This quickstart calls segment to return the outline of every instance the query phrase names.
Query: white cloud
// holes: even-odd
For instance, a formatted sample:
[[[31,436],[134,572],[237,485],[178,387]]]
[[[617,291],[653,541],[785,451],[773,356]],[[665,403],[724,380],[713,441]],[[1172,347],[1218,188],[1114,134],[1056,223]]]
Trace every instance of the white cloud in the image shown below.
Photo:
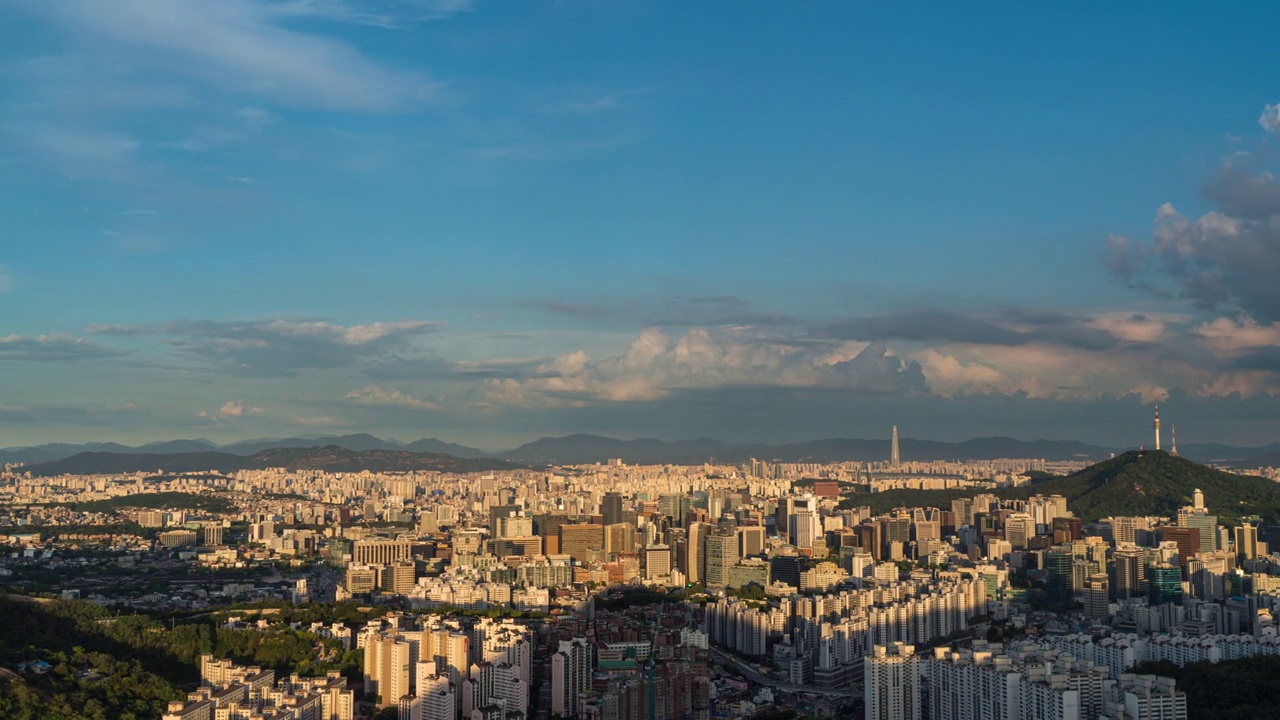
[[[0,360],[41,362],[94,360],[98,359],[118,357],[121,353],[90,341],[64,334],[54,334],[27,337],[16,335],[0,336]]]
[[[425,410],[440,410],[441,408],[438,404],[416,398],[397,389],[390,389],[374,385],[370,385],[360,389],[348,392],[344,397],[358,404],[374,406],[389,406]]]
[[[1263,395],[1274,397],[1280,396],[1280,387],[1277,383],[1277,374],[1271,371],[1261,370],[1248,370],[1224,374],[1211,379],[1198,389],[1198,395],[1209,397],[1225,397],[1236,395],[1245,398]]]
[[[1087,322],[1088,326],[1106,331],[1118,340],[1136,343],[1153,343],[1164,339],[1169,322],[1180,320],[1182,316],[1159,316],[1131,313],[1113,313],[1094,316]]]
[[[216,411],[212,412],[201,411],[197,416],[217,421],[221,421],[233,418],[237,418],[248,415],[261,415],[264,411],[261,407],[247,406],[239,402],[229,401]]]
[[[84,129],[51,123],[19,123],[8,126],[8,132],[21,140],[24,146],[36,151],[47,157],[59,172],[71,178],[102,177],[118,181],[129,177],[133,171],[137,151],[140,145],[136,139],[110,132]]]
[[[98,324],[85,328],[88,333],[121,336],[143,336],[152,335],[168,337],[178,354],[200,359],[232,373],[255,376],[291,376],[298,370],[348,367],[362,360],[380,357],[395,352],[413,353],[416,340],[439,328],[439,323],[427,321],[378,322],[361,325],[345,326],[323,321],[276,320],[240,322],[183,320],[156,325],[137,326]]]
[[[964,363],[952,356],[941,353],[934,349],[930,348],[911,356],[920,364],[931,390],[941,395],[952,396],[965,393],[1010,392],[1022,389],[1011,385],[1009,380],[998,370],[977,362]]]
[[[695,327],[675,338],[659,327],[647,328],[631,342],[625,353],[596,360],[581,351],[567,352],[541,365],[527,378],[490,378],[485,384],[487,403],[498,405],[582,407],[593,402],[638,402],[664,399],[675,391],[754,386],[811,388],[830,387],[869,393],[921,392],[926,389],[917,364],[894,357],[883,345],[866,345],[854,356],[834,356],[831,347],[820,344],[797,344],[759,334],[754,328],[728,326],[715,328]]]
[[[343,422],[329,415],[321,415],[319,416],[297,416],[292,419],[300,425],[307,426],[328,427],[342,425]]]
[[[285,23],[300,16],[333,16],[334,3],[284,3],[238,0],[203,2],[196,0],[118,0],[108,3],[91,0],[70,0],[43,6],[50,15],[95,43],[108,43],[126,51],[128,59],[157,73],[186,73],[206,83],[290,105],[330,110],[381,112],[399,110],[431,98],[435,85],[423,74],[393,68],[370,59],[354,47],[339,40],[286,27]]]
[[[444,19],[463,12],[472,12],[475,8],[475,0],[388,0],[371,5],[345,0],[294,0],[281,6],[282,10],[344,23],[386,28],[397,28],[413,23]]]
[[[1195,334],[1202,338],[1217,351],[1224,354],[1232,354],[1253,349],[1272,347],[1280,347],[1280,322],[1274,322],[1268,325],[1262,325],[1250,318],[1236,319],[1222,317],[1202,324],[1195,328]]]
[[[1259,118],[1259,125],[1263,128],[1274,133],[1280,133],[1280,103],[1275,104],[1267,104]]]

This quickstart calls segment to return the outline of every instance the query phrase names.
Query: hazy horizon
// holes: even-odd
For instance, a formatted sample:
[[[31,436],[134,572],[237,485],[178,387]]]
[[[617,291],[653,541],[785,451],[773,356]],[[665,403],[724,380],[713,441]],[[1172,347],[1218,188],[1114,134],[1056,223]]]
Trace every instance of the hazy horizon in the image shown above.
[[[11,450],[48,445],[84,445],[113,443],[137,449],[152,445],[187,441],[208,443],[220,449],[246,444],[329,439],[359,435],[367,435],[387,443],[406,446],[422,440],[435,440],[443,443],[459,445],[491,454],[500,454],[540,440],[555,440],[578,436],[589,436],[625,442],[655,440],[667,443],[689,442],[702,440],[720,442],[730,446],[776,446],[825,441],[881,442],[885,445],[887,458],[892,436],[822,436],[780,441],[742,439],[736,441],[710,436],[616,436],[585,432],[556,434],[515,438],[505,444],[489,445],[476,444],[449,437],[394,437],[354,431],[349,433],[308,433],[293,435],[246,437],[219,442],[206,437],[171,437],[120,441],[109,438],[86,439],[73,441],[53,440],[32,444],[0,445],[0,450]],[[902,434],[899,441],[907,445],[916,442],[957,444],[975,440],[1004,439],[1025,443],[1040,442],[1076,442],[1101,448],[1119,451],[1154,447],[1150,435],[1145,442],[1123,443],[1092,443],[1074,438],[1020,437],[1012,435],[979,435],[946,439]],[[1220,444],[1244,449],[1266,447],[1273,443],[1252,444],[1198,440],[1184,441],[1182,447],[1190,447],[1200,444]],[[1166,428],[1161,435],[1166,451],[1172,439]]]

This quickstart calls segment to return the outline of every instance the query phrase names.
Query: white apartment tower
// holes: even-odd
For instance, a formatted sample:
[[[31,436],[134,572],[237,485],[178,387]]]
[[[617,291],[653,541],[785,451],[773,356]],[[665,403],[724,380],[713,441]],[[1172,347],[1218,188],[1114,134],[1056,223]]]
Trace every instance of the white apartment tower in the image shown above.
[[[586,638],[576,638],[569,641],[560,641],[558,652],[552,656],[552,715],[564,718],[576,717],[578,713],[578,695],[589,688],[592,672],[592,647]]]
[[[894,642],[891,646],[875,645],[871,654],[864,659],[864,688],[866,715],[867,720],[921,720],[922,710],[920,679],[920,658],[915,655],[913,646]]]
[[[436,689],[421,697],[420,720],[455,720],[457,714],[456,693],[452,687],[448,687],[446,682],[446,687],[442,689]]]

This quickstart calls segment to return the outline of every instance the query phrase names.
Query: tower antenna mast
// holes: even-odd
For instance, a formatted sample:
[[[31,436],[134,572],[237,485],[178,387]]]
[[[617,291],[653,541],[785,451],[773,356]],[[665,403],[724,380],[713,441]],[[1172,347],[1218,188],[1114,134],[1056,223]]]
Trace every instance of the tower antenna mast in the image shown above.
[[[1158,408],[1158,404],[1156,404],[1153,425],[1155,436],[1155,448],[1157,451],[1161,449],[1161,426]]]

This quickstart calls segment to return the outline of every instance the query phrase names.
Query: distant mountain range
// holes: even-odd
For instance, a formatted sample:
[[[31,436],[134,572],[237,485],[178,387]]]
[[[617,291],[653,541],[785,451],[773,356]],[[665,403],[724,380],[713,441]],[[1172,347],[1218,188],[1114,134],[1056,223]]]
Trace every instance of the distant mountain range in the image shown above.
[[[334,446],[354,452],[397,452],[447,455],[462,459],[490,459],[532,464],[586,464],[618,458],[630,464],[697,464],[706,462],[739,463],[754,459],[782,462],[824,462],[888,460],[890,442],[886,439],[827,439],[785,444],[731,444],[708,438],[678,441],[651,439],[624,440],[586,434],[542,438],[508,451],[493,453],[433,438],[406,443],[363,434],[313,438],[264,438],[221,445],[202,439],[173,440],[132,447],[115,443],[51,444],[0,450],[0,464],[22,463],[29,466],[60,461],[82,453],[156,456],[213,454],[249,458],[270,450]],[[903,438],[900,443],[902,459],[909,461],[960,460],[986,460],[1000,458],[1041,458],[1052,461],[1105,459],[1124,450],[1070,441],[1033,440],[1026,441],[1005,437],[985,437],[954,443]],[[1236,447],[1218,444],[1187,444],[1181,450],[1183,457],[1244,468],[1280,465],[1280,442],[1261,447]]]
[[[213,451],[169,453],[149,453],[83,452],[59,460],[26,466],[25,470],[39,476],[135,473],[139,472],[182,473],[212,471],[225,473],[249,469],[285,468],[292,470],[312,470],[332,472],[394,472],[417,471],[468,472],[518,469],[522,465],[494,458],[462,458],[446,454],[413,452],[402,450],[354,450],[332,444],[323,446],[302,448],[280,447],[266,449],[249,456]]]
[[[22,463],[27,465],[57,461],[85,452],[165,455],[210,452],[217,452],[248,457],[269,449],[322,447],[332,445],[355,451],[367,451],[378,450],[444,454],[467,459],[494,457],[481,450],[432,438],[406,443],[381,439],[369,434],[348,435],[307,438],[265,438],[220,445],[204,439],[186,439],[156,442],[134,447],[111,442],[78,444],[56,443],[35,446],[0,449],[0,464]]]

